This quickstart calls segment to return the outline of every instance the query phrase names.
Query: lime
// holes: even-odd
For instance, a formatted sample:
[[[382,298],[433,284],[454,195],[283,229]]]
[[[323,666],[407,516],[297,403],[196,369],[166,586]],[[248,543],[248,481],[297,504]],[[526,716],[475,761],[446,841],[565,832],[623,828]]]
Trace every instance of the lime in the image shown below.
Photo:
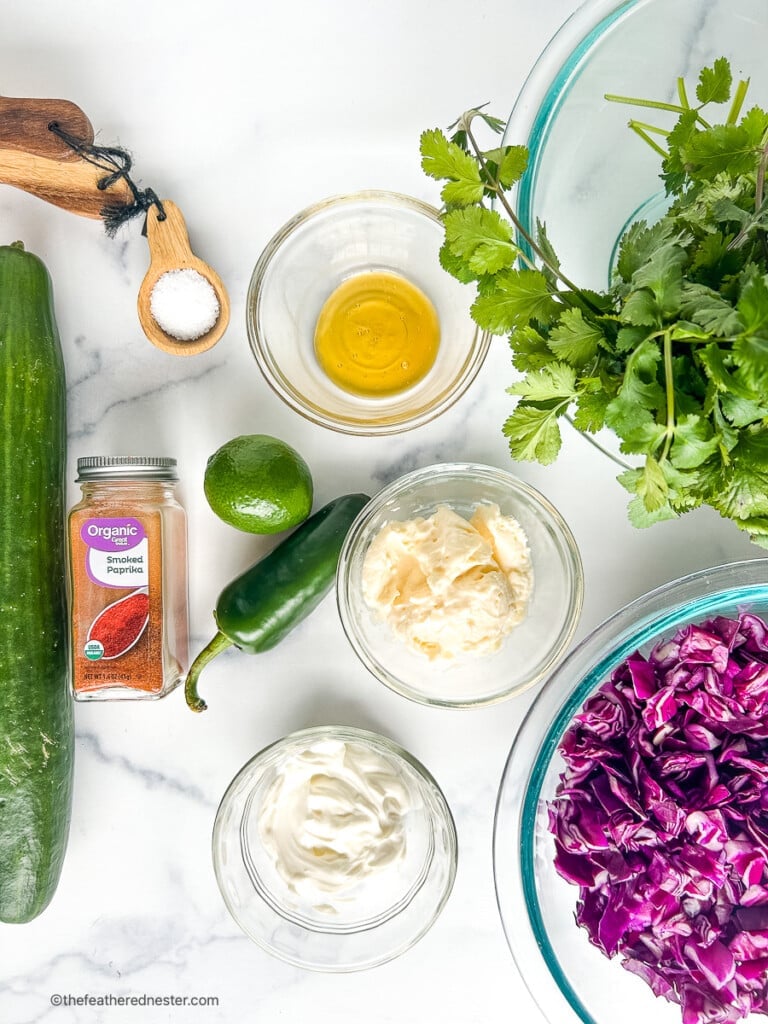
[[[274,534],[293,527],[304,521],[310,513],[313,499],[313,485],[310,471],[304,460],[290,445],[275,437],[257,434],[236,437],[226,443],[209,458],[205,472],[204,491],[212,510],[225,522],[243,531],[258,534]]]

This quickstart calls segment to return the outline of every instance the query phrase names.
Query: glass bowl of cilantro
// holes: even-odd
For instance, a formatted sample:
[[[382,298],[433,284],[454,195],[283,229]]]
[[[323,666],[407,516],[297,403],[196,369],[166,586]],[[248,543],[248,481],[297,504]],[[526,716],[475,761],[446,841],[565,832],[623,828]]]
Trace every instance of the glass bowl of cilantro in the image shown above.
[[[522,224],[533,235],[541,221],[564,269],[584,287],[603,289],[609,284],[617,253],[617,244],[629,224],[642,217],[652,224],[670,205],[661,175],[661,152],[669,147],[664,133],[674,126],[679,105],[678,76],[689,80],[722,55],[729,61],[733,78],[750,78],[748,109],[754,102],[768,107],[768,68],[762,54],[768,26],[768,9],[762,0],[717,0],[703,5],[700,0],[590,0],[579,7],[549,43],[529,75],[507,123],[504,141],[527,144],[529,151],[528,169],[519,186],[515,204]],[[615,97],[657,100],[670,105],[665,112],[616,102]],[[727,118],[727,103],[713,106],[703,115],[710,123]],[[701,101],[689,86],[688,102],[694,107]],[[712,95],[717,96],[722,83],[712,82]]]
[[[565,659],[540,691],[514,742],[500,786],[494,832],[494,867],[498,904],[512,954],[532,994],[551,1024],[647,1024],[711,1024],[768,1012],[768,596],[768,560],[758,559],[711,568],[672,582],[634,601],[600,626]]]
[[[428,129],[421,136],[422,168],[443,184],[443,267],[467,285],[473,320],[486,331],[509,338],[512,365],[510,413],[503,427],[513,460],[553,464],[561,451],[563,423],[602,446],[607,431],[622,469],[616,480],[628,493],[628,517],[642,528],[707,505],[768,549],[768,73],[762,50],[768,28],[768,6],[761,0],[634,0],[623,3],[590,0],[565,24],[534,69],[507,125],[484,108],[469,108],[446,130]]]

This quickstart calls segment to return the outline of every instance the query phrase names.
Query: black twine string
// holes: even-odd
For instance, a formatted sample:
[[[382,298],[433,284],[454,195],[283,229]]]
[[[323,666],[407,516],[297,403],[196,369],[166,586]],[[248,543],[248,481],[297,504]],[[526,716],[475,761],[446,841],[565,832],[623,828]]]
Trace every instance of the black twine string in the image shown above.
[[[133,195],[133,202],[126,204],[106,201],[101,211],[101,215],[104,220],[106,233],[112,238],[125,222],[141,213],[146,213],[153,204],[158,209],[158,220],[165,220],[166,216],[162,203],[152,188],[139,189],[131,177],[132,158],[126,150],[119,147],[96,146],[69,134],[55,121],[51,121],[47,127],[86,162],[108,173],[97,182],[97,188],[103,192],[120,179],[125,181]]]

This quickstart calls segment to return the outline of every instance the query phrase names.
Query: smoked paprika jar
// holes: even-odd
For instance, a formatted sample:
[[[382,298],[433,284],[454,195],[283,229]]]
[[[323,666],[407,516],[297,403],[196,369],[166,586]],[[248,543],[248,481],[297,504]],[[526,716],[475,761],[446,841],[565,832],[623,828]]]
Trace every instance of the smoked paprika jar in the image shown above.
[[[176,496],[176,460],[171,458],[103,457],[78,458],[78,480],[83,498],[69,513],[72,680],[75,700],[159,698],[179,684],[188,666],[187,560],[186,515]]]

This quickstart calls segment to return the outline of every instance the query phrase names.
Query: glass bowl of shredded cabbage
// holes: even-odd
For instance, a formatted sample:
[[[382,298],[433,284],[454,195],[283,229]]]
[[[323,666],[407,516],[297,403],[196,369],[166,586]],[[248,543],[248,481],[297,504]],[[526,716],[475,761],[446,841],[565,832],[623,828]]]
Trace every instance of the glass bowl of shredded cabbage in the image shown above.
[[[704,1024],[739,1021],[768,1008],[768,559],[754,559],[702,571],[670,583],[634,601],[600,626],[567,657],[543,687],[515,739],[500,786],[494,834],[494,865],[498,903],[510,948],[530,991],[551,1024],[647,1024]]]

